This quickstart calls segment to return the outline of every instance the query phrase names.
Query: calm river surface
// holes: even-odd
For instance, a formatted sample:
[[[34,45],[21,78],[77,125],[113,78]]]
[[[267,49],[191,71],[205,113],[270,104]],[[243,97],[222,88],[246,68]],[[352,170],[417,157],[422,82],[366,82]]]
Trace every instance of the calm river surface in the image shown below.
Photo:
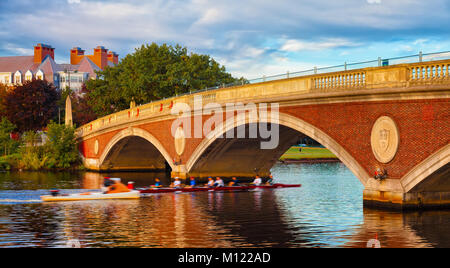
[[[327,163],[323,164],[277,164],[272,171],[277,182],[302,184],[303,188],[293,188],[231,193],[210,193],[206,192],[175,194],[157,194],[137,200],[68,202],[58,203],[41,203],[38,197],[51,188],[61,188],[65,193],[80,192],[97,189],[101,183],[101,175],[94,173],[0,173],[0,247],[65,247],[69,240],[77,239],[83,247],[258,247],[365,247],[368,241],[377,235],[382,247],[450,247],[450,211],[433,211],[406,213],[391,212],[363,209],[362,200],[363,186],[342,163]],[[123,181],[134,180],[137,187],[151,185],[155,176],[163,178],[165,174],[121,173],[105,175],[121,177]]]

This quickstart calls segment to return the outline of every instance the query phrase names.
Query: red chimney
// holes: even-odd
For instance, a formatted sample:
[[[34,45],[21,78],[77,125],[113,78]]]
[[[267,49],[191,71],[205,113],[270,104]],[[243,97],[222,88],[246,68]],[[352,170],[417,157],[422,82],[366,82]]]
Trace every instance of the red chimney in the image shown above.
[[[54,48],[48,45],[39,43],[34,48],[34,63],[42,63],[42,62],[45,58],[45,57],[49,55],[54,59]]]
[[[108,54],[108,61],[114,63],[114,64],[118,64],[119,60],[118,59],[118,54],[114,53],[116,52],[109,51]]]
[[[83,59],[85,51],[78,47],[73,47],[75,48],[71,49],[71,53],[70,64],[75,65],[79,64],[79,62]]]
[[[97,46],[94,50],[93,60],[94,62],[99,68],[103,70],[107,65],[108,57],[107,58],[107,53],[108,49],[107,49],[102,46]]]

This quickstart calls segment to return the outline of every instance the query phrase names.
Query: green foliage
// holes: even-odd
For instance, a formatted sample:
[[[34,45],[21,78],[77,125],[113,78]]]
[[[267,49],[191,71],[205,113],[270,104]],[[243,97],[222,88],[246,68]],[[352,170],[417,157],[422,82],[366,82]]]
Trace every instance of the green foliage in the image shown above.
[[[11,139],[10,135],[16,128],[16,126],[9,121],[6,117],[2,117],[0,123],[0,148],[3,152],[4,156],[15,152],[16,151],[19,144],[18,142],[12,139]]]
[[[24,147],[23,145],[20,152],[19,167],[26,170],[57,169],[68,169],[79,163],[79,158],[74,128],[52,122],[46,127],[48,128],[47,137],[44,145],[42,145],[40,134],[33,131],[25,132],[22,137]]]
[[[46,152],[48,157],[47,166],[49,168],[59,168],[66,169],[70,168],[73,164],[77,164],[79,162],[79,158],[76,139],[75,134],[75,129],[72,127],[61,125],[51,122],[48,126],[47,138],[48,138],[46,145]]]
[[[108,67],[103,71],[98,73],[100,79],[90,80],[86,83],[87,89],[88,101],[97,115],[102,116],[128,108],[133,97],[137,104],[143,104],[195,90],[227,84],[240,80],[234,78],[218,63],[208,55],[188,54],[187,49],[178,45],[172,46],[165,44],[159,46],[153,43],[149,45],[143,45],[132,54],[127,55],[116,67]]]

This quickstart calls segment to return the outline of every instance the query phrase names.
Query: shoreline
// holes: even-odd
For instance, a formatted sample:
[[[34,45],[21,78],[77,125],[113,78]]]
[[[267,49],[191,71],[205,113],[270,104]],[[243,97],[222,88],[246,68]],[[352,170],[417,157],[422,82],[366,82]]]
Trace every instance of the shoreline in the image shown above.
[[[277,161],[280,163],[287,164],[307,163],[312,163],[310,164],[317,163],[331,163],[342,162],[337,158],[310,158],[292,159],[288,159],[286,158],[282,160],[281,159]]]

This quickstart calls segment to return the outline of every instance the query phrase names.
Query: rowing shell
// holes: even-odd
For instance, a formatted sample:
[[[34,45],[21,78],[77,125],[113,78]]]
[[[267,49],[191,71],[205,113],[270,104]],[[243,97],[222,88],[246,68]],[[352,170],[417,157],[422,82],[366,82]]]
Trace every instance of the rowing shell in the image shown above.
[[[141,194],[160,193],[183,192],[205,192],[210,191],[208,192],[233,191],[242,191],[254,189],[269,189],[284,188],[301,187],[300,184],[291,185],[283,184],[275,184],[271,185],[263,185],[257,186],[253,185],[245,186],[232,186],[216,187],[212,188],[208,187],[197,187],[175,188],[148,188],[140,189]]]
[[[63,195],[55,196],[49,195],[41,196],[41,200],[45,202],[49,202],[70,201],[74,201],[97,200],[120,199],[136,199],[140,198],[140,192],[138,191],[129,191],[131,192],[117,193],[108,194],[98,193],[89,193],[77,194]]]

